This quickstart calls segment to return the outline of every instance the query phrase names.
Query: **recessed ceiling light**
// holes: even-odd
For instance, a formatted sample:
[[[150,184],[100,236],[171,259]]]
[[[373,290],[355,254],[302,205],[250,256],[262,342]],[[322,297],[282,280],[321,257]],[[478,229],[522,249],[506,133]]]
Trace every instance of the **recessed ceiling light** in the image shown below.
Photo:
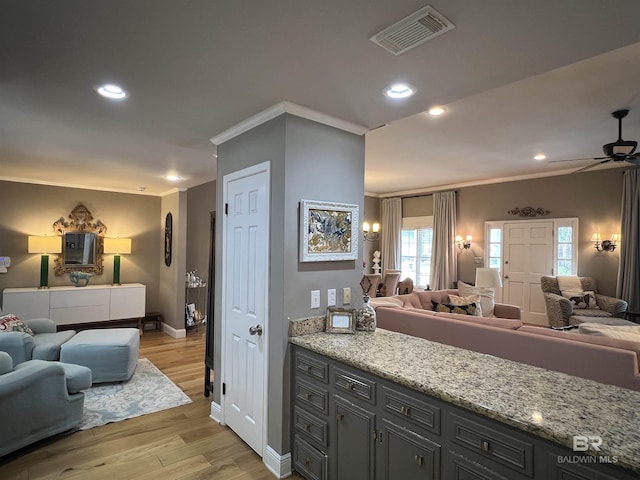
[[[99,85],[93,88],[102,96],[111,99],[115,100],[119,100],[123,99],[127,97],[127,92],[121,87],[117,85],[113,84],[102,84],[104,85]]]
[[[544,160],[546,159],[546,155],[542,153],[538,154],[537,153],[534,157],[534,159],[539,161]]]
[[[175,175],[167,175],[165,178],[168,180],[173,182],[176,181],[182,180],[182,177]]]
[[[432,116],[439,116],[446,112],[445,111],[444,107],[440,106],[432,106],[428,111],[428,113]]]
[[[404,83],[397,83],[389,86],[385,89],[384,93],[387,97],[395,99],[401,99],[410,97],[416,93],[416,88],[408,84]]]

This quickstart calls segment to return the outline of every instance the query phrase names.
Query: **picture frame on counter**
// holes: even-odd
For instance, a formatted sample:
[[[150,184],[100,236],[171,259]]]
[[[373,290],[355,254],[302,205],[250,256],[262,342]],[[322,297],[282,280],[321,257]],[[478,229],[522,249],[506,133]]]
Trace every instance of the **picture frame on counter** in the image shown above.
[[[355,310],[351,309],[332,307],[327,308],[325,332],[329,333],[350,334],[355,333]]]

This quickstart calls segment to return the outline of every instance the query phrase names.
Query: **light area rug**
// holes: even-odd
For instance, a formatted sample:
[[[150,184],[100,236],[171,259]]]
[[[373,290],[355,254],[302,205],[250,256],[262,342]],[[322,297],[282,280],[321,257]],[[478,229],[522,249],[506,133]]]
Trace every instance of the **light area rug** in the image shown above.
[[[84,417],[79,429],[86,430],[94,427],[135,417],[191,403],[191,399],[150,361],[146,357],[138,360],[135,372],[131,379],[125,382],[97,384],[85,391]]]

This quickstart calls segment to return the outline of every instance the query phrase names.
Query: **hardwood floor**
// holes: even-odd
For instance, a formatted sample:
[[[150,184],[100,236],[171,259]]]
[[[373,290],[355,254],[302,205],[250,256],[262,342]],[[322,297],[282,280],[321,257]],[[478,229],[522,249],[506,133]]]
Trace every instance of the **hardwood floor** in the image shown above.
[[[141,337],[140,357],[146,357],[161,370],[193,400],[191,404],[87,430],[60,435],[37,443],[0,459],[0,479],[34,480],[43,479],[171,480],[175,479],[266,480],[276,478],[267,469],[260,458],[233,432],[210,419],[210,399],[203,396],[204,354],[204,338],[202,332],[190,332],[185,339],[174,339],[160,332],[148,331]],[[301,479],[300,475],[294,474],[290,479]]]

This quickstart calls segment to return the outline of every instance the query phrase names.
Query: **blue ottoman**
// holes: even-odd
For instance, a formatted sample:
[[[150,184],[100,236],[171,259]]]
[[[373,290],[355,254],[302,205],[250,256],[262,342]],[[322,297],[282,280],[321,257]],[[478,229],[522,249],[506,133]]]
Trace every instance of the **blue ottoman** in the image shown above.
[[[135,328],[116,328],[114,329],[98,329],[81,331],[71,339],[61,346],[60,355],[61,362],[85,366],[90,368],[92,373],[92,383],[99,383],[129,380],[134,373],[137,363],[139,348],[139,331]]]

